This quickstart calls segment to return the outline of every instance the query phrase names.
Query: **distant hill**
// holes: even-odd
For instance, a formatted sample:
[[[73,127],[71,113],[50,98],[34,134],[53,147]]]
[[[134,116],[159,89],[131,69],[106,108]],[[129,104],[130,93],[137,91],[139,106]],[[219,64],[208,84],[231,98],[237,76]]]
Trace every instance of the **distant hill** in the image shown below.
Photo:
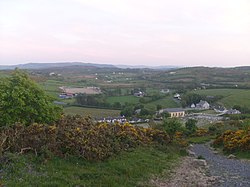
[[[116,67],[124,69],[130,68],[131,69],[149,69],[160,70],[164,70],[177,69],[181,67],[173,66],[154,66],[138,65],[133,65],[135,66],[131,65],[115,65]]]
[[[174,66],[155,66],[137,65],[133,65],[135,66],[129,65],[121,65],[103,64],[90,63],[76,62],[60,62],[56,63],[30,63],[14,65],[0,65],[0,70],[12,70],[16,68],[23,69],[41,69],[58,68],[76,66],[81,67],[79,66],[85,67],[85,66],[89,67],[108,68],[112,68],[131,69],[148,69],[161,70],[165,70],[176,69],[180,67]]]
[[[73,62],[61,62],[57,63],[31,63],[15,65],[0,65],[0,70],[11,70],[16,68],[23,69],[41,69],[58,68],[69,67],[73,66],[90,67],[107,68],[117,68],[113,65],[107,64],[99,64],[91,63]]]

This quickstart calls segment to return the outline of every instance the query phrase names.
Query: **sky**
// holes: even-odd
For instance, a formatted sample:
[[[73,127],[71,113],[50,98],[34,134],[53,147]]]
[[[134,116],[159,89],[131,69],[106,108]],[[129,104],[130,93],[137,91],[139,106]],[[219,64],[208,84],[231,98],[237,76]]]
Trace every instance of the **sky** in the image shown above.
[[[142,65],[157,66],[161,65],[188,66],[218,66],[222,67],[241,66],[250,66],[250,0],[244,0],[121,0],[0,0],[0,65],[49,62],[85,62],[106,64]]]

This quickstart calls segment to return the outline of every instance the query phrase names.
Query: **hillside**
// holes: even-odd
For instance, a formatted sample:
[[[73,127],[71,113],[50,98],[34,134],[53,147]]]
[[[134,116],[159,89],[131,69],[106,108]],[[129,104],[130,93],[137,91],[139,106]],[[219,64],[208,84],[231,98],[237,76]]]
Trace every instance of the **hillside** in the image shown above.
[[[208,89],[204,90],[200,90],[192,91],[192,93],[194,93],[207,96],[223,96],[223,98],[222,99],[217,102],[228,108],[232,108],[235,105],[244,106],[248,106],[250,105],[250,101],[249,97],[250,93],[250,90],[242,89]]]
[[[186,68],[183,68],[170,71],[160,72],[154,74],[146,77],[146,80],[154,82],[163,83],[168,84],[170,88],[190,88],[192,89],[197,87],[216,88],[230,88],[237,87],[246,88],[250,88],[250,67],[223,68],[198,67],[190,67]]]

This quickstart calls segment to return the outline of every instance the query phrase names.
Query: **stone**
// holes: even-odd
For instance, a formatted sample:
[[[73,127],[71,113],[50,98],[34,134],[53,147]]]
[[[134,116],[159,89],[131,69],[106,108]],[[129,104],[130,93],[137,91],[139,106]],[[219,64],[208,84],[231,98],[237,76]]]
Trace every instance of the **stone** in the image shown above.
[[[237,157],[235,155],[231,154],[226,158],[231,159],[235,159]]]
[[[207,164],[206,160],[200,159],[193,159],[193,162],[194,166],[200,167],[204,167],[208,165]]]
[[[189,156],[194,157],[196,157],[196,155],[193,151],[189,150],[187,151]]]
[[[193,146],[193,144],[190,144],[189,147],[192,148]]]

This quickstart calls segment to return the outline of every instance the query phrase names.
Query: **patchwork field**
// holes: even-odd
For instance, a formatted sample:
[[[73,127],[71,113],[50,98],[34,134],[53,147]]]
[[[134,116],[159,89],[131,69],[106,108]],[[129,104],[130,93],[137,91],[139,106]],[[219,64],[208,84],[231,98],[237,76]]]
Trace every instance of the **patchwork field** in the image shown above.
[[[72,115],[77,114],[85,116],[87,116],[89,115],[94,118],[111,117],[116,117],[120,115],[120,110],[101,109],[91,108],[77,107],[74,106],[70,107],[65,107],[64,109],[64,113],[67,114]]]

